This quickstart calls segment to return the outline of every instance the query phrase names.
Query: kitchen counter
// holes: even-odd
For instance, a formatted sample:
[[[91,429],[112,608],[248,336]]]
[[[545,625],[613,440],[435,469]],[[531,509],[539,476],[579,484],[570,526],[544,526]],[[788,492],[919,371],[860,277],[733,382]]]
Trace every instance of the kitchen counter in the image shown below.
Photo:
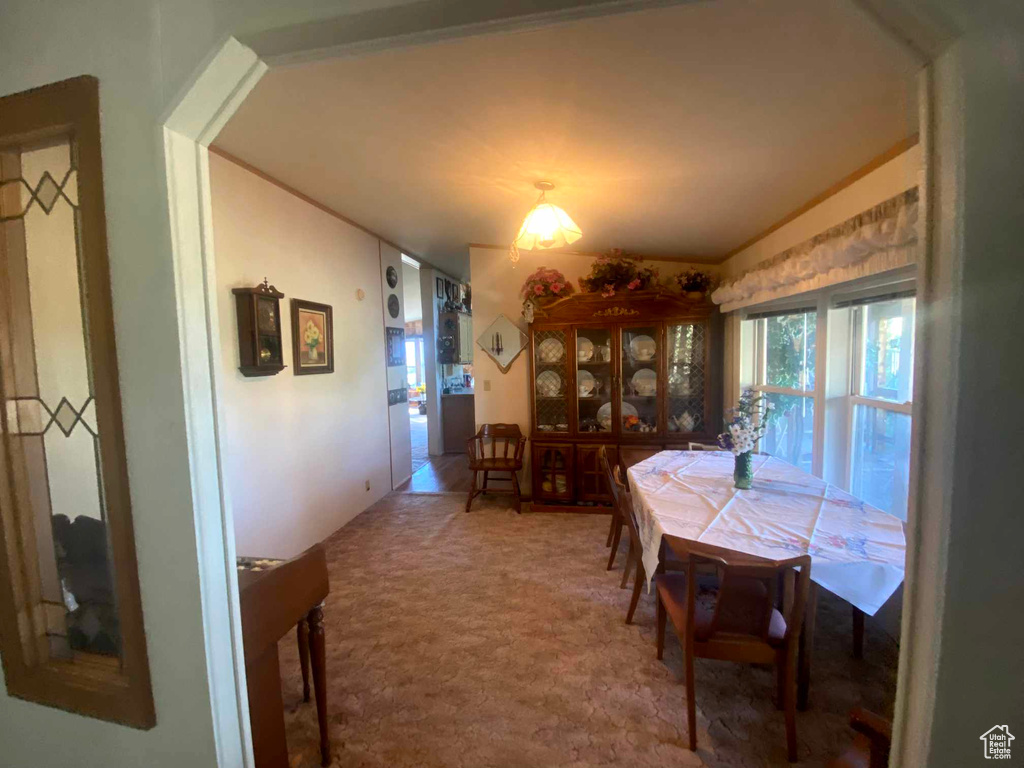
[[[475,402],[473,390],[463,390],[447,395],[442,395],[441,413],[442,423],[443,447],[445,453],[465,453],[467,440],[476,433],[475,414]]]

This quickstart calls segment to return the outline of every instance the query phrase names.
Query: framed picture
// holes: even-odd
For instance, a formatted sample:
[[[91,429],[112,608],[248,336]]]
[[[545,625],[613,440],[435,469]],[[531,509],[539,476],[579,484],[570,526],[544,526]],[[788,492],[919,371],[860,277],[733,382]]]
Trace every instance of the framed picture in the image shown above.
[[[444,298],[444,281],[439,276],[436,280],[436,298],[440,299]]]
[[[293,368],[295,375],[304,375],[334,372],[333,326],[333,312],[331,306],[294,298],[291,303],[293,352]]]
[[[405,333],[404,329],[398,328],[386,327],[386,344],[387,366],[406,366],[405,341]]]

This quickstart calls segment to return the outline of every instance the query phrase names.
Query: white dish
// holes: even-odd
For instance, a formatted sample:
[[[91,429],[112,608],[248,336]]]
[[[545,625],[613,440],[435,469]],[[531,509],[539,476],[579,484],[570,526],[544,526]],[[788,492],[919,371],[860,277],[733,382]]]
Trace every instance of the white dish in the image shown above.
[[[580,397],[590,397],[595,391],[596,381],[593,375],[588,370],[580,370],[577,374],[577,384]]]
[[[648,361],[654,359],[657,347],[655,340],[649,336],[641,335],[633,338],[630,343],[630,350],[634,358],[641,361]]]
[[[577,340],[577,353],[578,361],[583,362],[587,362],[593,359],[594,351],[594,346],[590,339],[583,337],[579,337]]]
[[[537,348],[537,354],[540,361],[546,363],[556,363],[562,360],[565,354],[565,348],[563,344],[553,337],[549,337],[541,342]]]
[[[651,369],[647,368],[643,368],[635,372],[631,380],[634,389],[639,396],[655,396],[657,391],[657,374]]]
[[[599,408],[596,416],[597,420],[603,431],[611,431],[612,427],[612,403],[606,403]],[[629,416],[638,416],[638,411],[630,403],[622,402],[622,415],[623,419]]]
[[[690,376],[684,373],[678,367],[673,367],[668,380],[668,386],[670,394],[677,396],[682,396],[689,395],[691,387],[690,382]]]
[[[539,396],[555,397],[561,394],[562,390],[562,379],[555,371],[549,370],[544,370],[536,377],[536,390]]]

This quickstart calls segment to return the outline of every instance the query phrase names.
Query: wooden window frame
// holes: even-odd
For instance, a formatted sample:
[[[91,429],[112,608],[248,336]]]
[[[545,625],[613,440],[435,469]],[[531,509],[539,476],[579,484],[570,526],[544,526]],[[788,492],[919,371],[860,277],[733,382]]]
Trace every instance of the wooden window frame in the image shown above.
[[[27,599],[39,578],[35,546],[23,546],[32,528],[19,523],[33,512],[27,504],[20,504],[15,475],[14,444],[8,437],[6,407],[0,409],[3,436],[0,440],[0,586],[0,646],[8,693],[14,697],[146,730],[156,724],[137,569],[123,428],[107,248],[101,152],[98,79],[84,76],[0,98],[0,147],[59,136],[71,136],[77,151],[80,222],[80,260],[86,287],[83,299],[88,322],[88,336],[99,437],[99,448],[109,548],[122,644],[120,659],[81,654],[71,662],[46,657],[21,637],[18,606],[32,605]],[[0,306],[0,337],[7,338],[10,317]],[[1,285],[0,292],[9,296],[9,286]],[[3,382],[0,378],[0,394],[6,401]],[[0,259],[8,258],[0,242]]]

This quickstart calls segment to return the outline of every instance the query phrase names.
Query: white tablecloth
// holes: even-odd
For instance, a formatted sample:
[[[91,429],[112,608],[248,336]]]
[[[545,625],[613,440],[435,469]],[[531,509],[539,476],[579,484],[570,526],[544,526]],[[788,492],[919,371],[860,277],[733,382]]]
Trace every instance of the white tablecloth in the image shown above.
[[[656,571],[662,535],[670,535],[776,560],[807,554],[812,558],[811,579],[872,616],[903,581],[906,548],[902,521],[779,459],[765,455],[753,455],[754,478],[751,490],[737,490],[733,483],[734,457],[728,452],[664,451],[629,468],[628,473],[643,549],[643,560],[648,576]]]

